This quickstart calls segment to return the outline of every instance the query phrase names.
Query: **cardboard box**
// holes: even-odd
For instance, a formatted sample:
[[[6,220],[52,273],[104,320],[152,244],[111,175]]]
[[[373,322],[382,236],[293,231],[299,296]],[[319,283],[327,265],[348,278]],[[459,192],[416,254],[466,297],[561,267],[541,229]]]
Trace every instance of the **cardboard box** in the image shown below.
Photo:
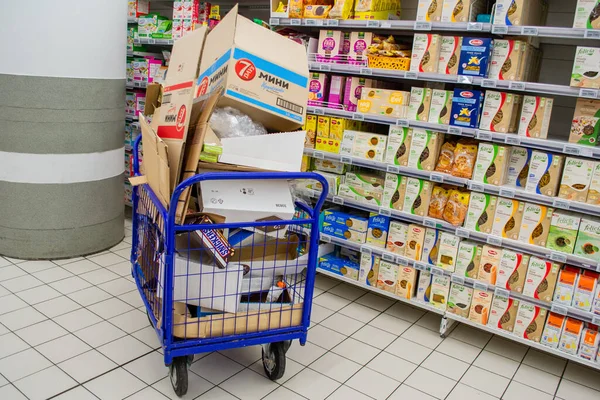
[[[384,161],[385,163],[389,164],[406,166],[408,162],[410,144],[412,136],[412,129],[407,127],[400,127],[391,125],[390,127]]]
[[[497,274],[500,262],[502,249],[488,245],[484,245],[482,251],[481,259],[479,267],[478,276],[478,280],[485,282],[492,285],[496,285]]]
[[[408,108],[410,100],[410,94],[409,92],[368,87],[363,87],[361,93],[361,98],[357,104],[357,111],[364,114],[378,115],[397,118],[406,118],[408,114]]]
[[[574,250],[574,254],[596,261],[600,262],[600,253],[599,249],[600,245],[600,221],[584,217],[581,221],[577,238]]]
[[[492,56],[490,66],[489,78],[499,80],[508,80],[515,81],[518,77],[518,73],[522,60],[524,54],[521,48],[526,43],[516,40],[509,40],[495,39],[492,52]]]
[[[437,73],[438,69],[440,48],[441,44],[441,36],[436,34],[422,34],[418,33],[414,35],[410,71],[415,72]]]
[[[362,91],[364,87],[373,87],[374,82],[370,79],[365,78],[361,77],[348,77],[346,80],[346,86],[344,92],[344,105],[346,110],[352,112],[356,112],[358,103],[362,95]],[[352,32],[351,35],[355,34],[357,32]]]
[[[598,7],[598,0],[578,0],[575,10],[574,22],[573,23],[573,28],[596,29],[600,29],[600,22],[597,11]]]
[[[431,103],[432,89],[425,88],[413,87],[411,91],[407,118],[411,120],[428,122],[429,117],[429,112]]]
[[[470,308],[469,313],[469,320],[483,325],[486,325],[488,322],[493,294],[492,292],[474,290]]]
[[[572,73],[571,77],[570,86],[585,88],[600,88],[600,80],[597,79],[600,77],[600,48],[578,46],[576,50]]]
[[[600,162],[595,164],[593,173],[586,202],[588,204],[596,205],[600,205]]]
[[[512,147],[511,155],[509,159],[507,180],[505,185],[518,188],[525,188],[529,171],[529,167],[533,150],[528,148],[520,147],[514,146],[516,147]]]
[[[322,116],[318,116],[317,119],[317,137],[325,138],[329,138],[330,136],[330,117]]]
[[[544,345],[555,349],[558,348],[559,343],[561,334],[567,317],[562,315],[550,312],[548,314],[548,318],[545,325],[540,343]]]
[[[346,213],[335,209],[329,209],[327,210],[323,210],[320,215],[320,223],[326,222],[332,224],[340,225],[344,225],[349,228],[359,232],[366,232],[368,224],[368,219],[364,217],[359,215]]]
[[[440,240],[441,232],[436,229],[432,228],[426,228],[422,254],[421,260],[431,265],[435,265],[437,261],[440,245]]]
[[[588,193],[594,169],[596,163],[591,160],[577,158],[571,157],[567,157],[565,163],[558,197],[574,201],[585,202],[588,196]]]
[[[482,92],[467,90],[456,88],[453,93],[451,114],[450,121],[450,125],[465,127],[476,128],[479,126],[479,121],[482,104],[483,96]]]
[[[443,140],[443,134],[441,133],[418,128],[413,128],[411,137],[409,153],[407,164],[408,167],[420,170],[433,171],[434,169]]]
[[[382,190],[385,184],[385,177],[380,173],[367,172],[359,171],[354,171],[352,172],[347,172],[345,176],[345,183],[350,186],[356,188],[367,190]]]
[[[539,0],[498,0],[496,3],[496,11],[493,22],[494,24],[511,26],[514,25],[518,26],[523,25],[540,25],[543,21],[544,9],[548,7]]]
[[[387,144],[387,136],[379,134],[355,131],[345,131],[344,136],[348,135],[349,132],[354,138],[351,156],[360,157],[369,160],[383,162],[384,157]]]
[[[422,255],[423,246],[425,235],[425,228],[419,225],[414,224],[410,224],[408,227],[406,243],[407,243],[405,252],[405,256],[410,259],[415,260],[420,260]]]
[[[577,354],[581,358],[585,359],[589,361],[593,361],[597,359],[596,358],[600,341],[600,334],[596,326],[587,325],[584,329],[581,337],[579,350]]]
[[[390,209],[401,210],[403,209],[405,191],[406,189],[406,177],[401,176],[396,174],[386,173],[386,179],[384,188],[383,201],[383,206],[390,208]]]
[[[425,303],[429,303],[431,294],[432,274],[429,272],[423,271],[419,272],[418,284],[417,289],[416,300]]]
[[[463,37],[459,62],[458,75],[462,75],[482,77],[484,78],[488,76],[488,72],[493,44],[493,39],[489,38],[483,38]]]
[[[511,147],[500,145],[493,143],[480,143],[478,153],[477,159],[473,173],[473,181],[500,186],[504,185],[507,181],[508,175],[509,160],[511,155]]]
[[[523,287],[525,283],[530,257],[529,255],[507,249],[502,249],[496,282],[496,286],[505,289],[519,293],[523,292]]]
[[[398,282],[396,290],[396,294],[402,298],[410,300],[412,299],[415,293],[417,280],[417,270],[411,267],[405,266],[400,266],[398,270]]]
[[[346,77],[336,75],[332,75],[330,79],[329,89],[327,99],[327,107],[337,109],[341,109],[343,101]],[[341,137],[338,138],[341,140]]]
[[[521,228],[519,232],[518,241],[525,243],[543,247],[545,247],[549,232],[554,209],[550,207],[545,206],[532,203],[525,203],[524,207],[523,216],[521,223]]]
[[[149,12],[149,1],[145,0],[128,0],[128,17],[132,18],[136,18]]]
[[[381,248],[385,248],[387,241],[388,232],[390,223],[390,218],[385,216],[380,215],[377,213],[370,213],[368,221],[368,228],[366,240],[366,243]]]
[[[419,0],[417,4],[417,8],[416,21],[439,22],[441,18],[442,10],[443,8],[442,3],[437,0]]]
[[[531,159],[528,177],[525,189],[528,192],[540,194],[553,197],[557,195],[561,175],[565,157],[561,155],[556,155],[540,151],[533,151]]]
[[[495,295],[492,301],[490,314],[488,322],[488,326],[503,330],[510,332],[513,332],[519,307],[520,301],[511,298]]]
[[[323,107],[327,106],[327,100],[329,85],[329,76],[323,73],[319,73],[311,72],[309,76],[308,89],[308,105],[310,106]]]
[[[521,96],[509,93],[487,90],[485,96],[480,123],[480,129],[487,130],[492,132],[507,133],[516,133],[517,129],[516,119],[521,101]]]
[[[598,144],[600,132],[600,100],[595,100],[580,98],[577,101],[570,131],[569,142],[592,146],[597,146]]]
[[[344,174],[346,171],[346,164],[339,162],[323,159],[313,159],[312,161],[314,169],[318,171],[321,171],[334,174]]]
[[[320,30],[319,37],[318,48],[316,58],[318,62],[330,63],[334,60],[338,60],[343,53],[343,38],[344,36],[342,32],[338,30]]]
[[[330,256],[324,256],[319,259],[319,268],[323,269],[341,276],[343,276],[353,280],[358,280],[360,267],[359,264],[353,262],[347,259]]]
[[[518,134],[522,136],[537,138],[547,138],[551,118],[554,98],[535,96],[523,96],[523,106],[521,112]]]
[[[462,37],[458,36],[441,36],[441,43],[438,69],[437,71],[439,74],[456,75],[458,70],[462,41]]]
[[[470,230],[489,234],[491,232],[494,221],[498,199],[498,197],[483,193],[476,192],[472,192],[470,198],[469,206],[466,217],[464,227]]]
[[[433,186],[432,182],[410,177],[406,177],[406,187],[403,207],[403,211],[415,215],[426,216],[428,212],[430,199]]]
[[[447,232],[442,232],[441,234],[437,260],[436,265],[441,268],[450,272],[454,272],[455,268],[457,255],[460,239],[458,236],[451,234]]]
[[[567,317],[561,336],[558,349],[568,354],[574,355],[577,354],[581,337],[584,327],[584,322],[571,317]]]
[[[381,260],[379,264],[379,271],[377,284],[377,288],[395,294],[398,280],[399,265],[382,260]]]
[[[552,301],[553,295],[561,265],[557,263],[531,256],[527,272],[527,276],[523,290],[523,295],[548,302]]]
[[[485,3],[479,0],[444,0],[441,22],[464,22],[475,21],[477,16],[485,11]]]
[[[451,111],[452,107],[453,91],[445,90],[434,89],[432,92],[432,96],[431,105],[429,113],[429,117],[428,122],[441,124],[448,125],[450,122]]]
[[[575,288],[572,305],[577,309],[588,312],[591,310],[594,297],[596,290],[597,282],[599,274],[585,269],[582,274],[580,274]]]
[[[330,122],[330,127],[329,134],[330,138],[338,140],[342,141],[343,137],[345,128],[345,118],[331,117]]]
[[[524,203],[520,202],[517,200],[499,197],[493,224],[491,234],[497,236],[514,240],[518,239],[520,229],[524,210]]]
[[[575,289],[579,274],[579,269],[574,267],[568,266],[564,266],[562,270],[560,271],[552,301],[554,303],[563,305],[569,307],[571,306]]]
[[[304,129],[306,132],[305,147],[311,148],[315,148],[315,139],[317,132],[317,115],[307,115],[305,124]]]
[[[430,304],[436,308],[445,311],[447,307],[448,300],[451,282],[450,277],[446,276],[437,275],[433,275],[432,278],[431,291]]]
[[[362,65],[367,59],[367,51],[368,47],[372,44],[373,38],[373,32],[362,32],[350,32],[350,44],[349,48],[348,57],[349,64],[354,65]]]
[[[350,228],[345,225],[336,224],[327,222],[323,222],[321,228],[321,232],[325,234],[352,242],[362,244],[366,242],[367,233],[354,230]]]
[[[387,238],[386,250],[399,255],[405,255],[406,244],[407,242],[407,237],[409,226],[406,224],[396,221],[390,221],[389,232]]]
[[[552,218],[547,241],[546,248],[571,254],[573,253],[580,224],[582,218],[577,215],[562,211],[563,210],[555,210],[552,214]]]
[[[231,106],[248,115],[271,131],[280,132],[288,132],[297,129],[304,124],[308,94],[308,64],[305,47],[259,25],[248,19],[238,15],[238,8],[234,7],[211,31],[207,36],[202,54],[196,98],[224,87],[224,92],[219,102],[218,106]]]
[[[513,333],[517,337],[536,342],[540,342],[546,318],[548,311],[545,309],[530,303],[521,300],[518,310]]]
[[[455,274],[462,277],[466,277],[474,279],[477,279],[481,261],[482,249],[483,251],[482,245],[468,241],[462,241],[459,245],[457,254],[457,258],[455,270]]]
[[[369,190],[357,188],[350,186],[346,184],[341,184],[338,189],[338,194],[340,197],[365,204],[369,205],[368,204],[376,206],[381,206],[383,191],[381,190]]]
[[[459,284],[452,283],[449,294],[448,302],[446,311],[464,318],[468,318],[473,294],[473,289]]]
[[[360,264],[359,281],[367,286],[376,287],[378,278],[379,269],[380,257],[365,253],[361,253]]]

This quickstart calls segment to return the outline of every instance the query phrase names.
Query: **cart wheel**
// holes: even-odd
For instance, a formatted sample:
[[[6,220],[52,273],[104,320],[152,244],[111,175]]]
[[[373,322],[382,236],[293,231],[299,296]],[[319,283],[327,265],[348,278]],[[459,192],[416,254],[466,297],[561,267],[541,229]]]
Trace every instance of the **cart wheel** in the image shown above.
[[[284,375],[286,362],[285,351],[285,342],[275,342],[262,347],[262,357],[263,365],[266,375],[273,381],[280,379]]]
[[[187,357],[174,357],[173,362],[169,367],[170,377],[173,388],[178,397],[182,397],[187,393],[188,389],[188,380],[187,361]]]
[[[153,325],[153,323],[150,315],[150,311],[148,309],[147,312],[147,317],[149,322],[152,327]]]
[[[290,340],[283,342],[284,344],[284,352],[287,353],[287,352],[291,346],[292,344],[292,340]]]

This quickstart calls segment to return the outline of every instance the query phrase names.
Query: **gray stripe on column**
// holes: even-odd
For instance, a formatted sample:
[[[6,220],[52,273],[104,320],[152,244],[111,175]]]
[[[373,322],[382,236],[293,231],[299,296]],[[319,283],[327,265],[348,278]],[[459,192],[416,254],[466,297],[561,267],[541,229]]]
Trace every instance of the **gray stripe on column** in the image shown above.
[[[31,184],[0,182],[0,223],[0,254],[12,257],[32,259],[41,258],[64,258],[101,251],[119,242],[124,237],[123,174],[100,181],[69,184]]]

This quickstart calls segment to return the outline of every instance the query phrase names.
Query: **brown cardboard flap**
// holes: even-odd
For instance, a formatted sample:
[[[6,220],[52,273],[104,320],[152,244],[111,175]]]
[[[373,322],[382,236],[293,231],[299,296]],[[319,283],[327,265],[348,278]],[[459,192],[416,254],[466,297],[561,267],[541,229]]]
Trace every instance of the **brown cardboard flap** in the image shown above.
[[[129,177],[129,181],[132,186],[139,186],[143,184],[148,183],[148,180],[146,176],[144,175],[140,176]]]
[[[149,83],[146,88],[146,95],[144,111],[144,116],[153,115],[156,108],[160,107],[160,103],[162,95],[162,86],[157,83]]]
[[[259,246],[248,246],[237,248],[234,256],[230,258],[229,262],[239,262],[257,260],[264,260],[268,261],[277,260],[293,260],[297,258],[297,252],[299,239],[297,235],[290,235],[288,241],[276,240],[270,240]]]
[[[164,141],[158,137],[153,129],[149,126],[144,117],[140,114],[139,119],[142,134],[143,156],[143,163],[148,183],[156,195],[164,206],[168,207],[171,193],[170,189],[169,176],[170,172],[169,168],[168,147]]]

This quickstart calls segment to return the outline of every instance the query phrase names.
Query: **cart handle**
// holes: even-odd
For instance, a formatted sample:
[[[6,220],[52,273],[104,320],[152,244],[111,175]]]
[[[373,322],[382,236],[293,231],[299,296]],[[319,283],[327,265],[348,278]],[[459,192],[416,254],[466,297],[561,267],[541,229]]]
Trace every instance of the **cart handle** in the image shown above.
[[[133,168],[134,176],[138,176],[139,174],[139,145],[141,141],[142,137],[141,133],[134,141],[132,154],[133,152]]]

